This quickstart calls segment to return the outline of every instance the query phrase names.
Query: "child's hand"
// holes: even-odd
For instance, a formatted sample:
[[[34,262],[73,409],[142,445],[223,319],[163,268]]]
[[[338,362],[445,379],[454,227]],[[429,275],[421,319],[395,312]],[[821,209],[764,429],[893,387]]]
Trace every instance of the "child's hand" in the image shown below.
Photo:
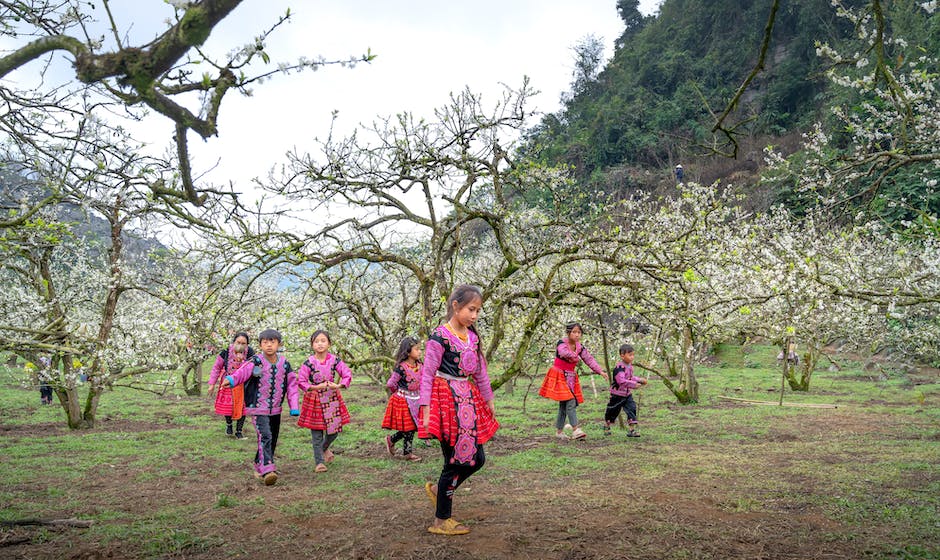
[[[343,387],[340,384],[332,382],[328,382],[328,387],[334,389],[339,389]]]
[[[221,388],[229,388],[232,386],[227,378],[224,378],[221,384]]]

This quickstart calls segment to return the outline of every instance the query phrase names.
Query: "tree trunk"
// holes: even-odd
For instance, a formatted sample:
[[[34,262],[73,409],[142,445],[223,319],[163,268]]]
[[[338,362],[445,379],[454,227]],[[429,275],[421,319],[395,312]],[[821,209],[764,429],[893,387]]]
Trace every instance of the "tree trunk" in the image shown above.
[[[822,353],[821,350],[821,345],[808,344],[806,353],[803,356],[803,361],[801,365],[799,384],[795,387],[791,386],[794,391],[801,391],[808,392],[809,390],[811,379]]]
[[[200,396],[202,392],[202,362],[192,362],[187,364],[181,377],[182,386],[186,395],[191,396]],[[193,371],[192,383],[189,382],[189,371]]]
[[[683,328],[682,346],[683,354],[679,382],[677,398],[681,404],[688,404],[697,403],[699,399],[699,389],[697,380],[694,373],[694,343],[691,326],[687,325]]]

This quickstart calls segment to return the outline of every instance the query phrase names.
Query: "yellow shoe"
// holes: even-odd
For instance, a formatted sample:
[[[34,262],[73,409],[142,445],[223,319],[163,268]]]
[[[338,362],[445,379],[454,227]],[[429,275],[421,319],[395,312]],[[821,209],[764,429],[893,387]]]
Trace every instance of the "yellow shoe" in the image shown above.
[[[436,508],[437,502],[437,495],[432,489],[433,484],[430,482],[426,482],[425,487],[425,492],[432,503]]]
[[[443,521],[440,525],[428,527],[428,532],[435,534],[447,535],[450,536],[468,534],[471,530],[467,527],[462,525],[452,518]]]

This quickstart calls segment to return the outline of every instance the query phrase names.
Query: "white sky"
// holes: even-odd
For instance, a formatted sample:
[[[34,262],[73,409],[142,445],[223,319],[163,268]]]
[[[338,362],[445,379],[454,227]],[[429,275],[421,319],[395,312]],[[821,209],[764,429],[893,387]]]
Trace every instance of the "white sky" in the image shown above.
[[[499,99],[504,86],[519,87],[526,75],[535,89],[541,91],[530,110],[549,112],[559,109],[559,95],[569,88],[574,60],[571,46],[590,33],[604,39],[608,58],[623,27],[614,0],[478,0],[474,1],[406,0],[247,0],[217,26],[204,48],[220,54],[250,42],[289,8],[293,15],[289,23],[275,31],[266,45],[273,64],[296,61],[300,56],[344,59],[370,51],[378,56],[371,64],[360,64],[354,69],[329,67],[287,76],[281,74],[255,88],[252,98],[229,91],[220,110],[219,136],[205,142],[190,132],[191,154],[196,175],[220,163],[207,177],[214,183],[234,182],[241,191],[249,190],[249,182],[285,160],[284,154],[295,147],[302,151],[314,150],[313,138],[327,136],[333,110],[338,111],[337,129],[344,134],[375,117],[410,111],[420,116],[431,116],[433,109],[446,103],[449,94],[470,87],[492,103]],[[173,11],[163,0],[111,0],[111,5],[119,28],[128,30],[129,44],[144,44],[165,28],[164,21]],[[160,154],[169,146],[173,128],[167,119],[153,114],[136,132]],[[23,84],[37,78],[43,64],[34,62],[8,78]],[[661,0],[640,0],[641,11],[648,14],[656,10]],[[63,80],[75,77],[69,68],[62,63]],[[0,46],[4,50],[17,46],[7,38]]]

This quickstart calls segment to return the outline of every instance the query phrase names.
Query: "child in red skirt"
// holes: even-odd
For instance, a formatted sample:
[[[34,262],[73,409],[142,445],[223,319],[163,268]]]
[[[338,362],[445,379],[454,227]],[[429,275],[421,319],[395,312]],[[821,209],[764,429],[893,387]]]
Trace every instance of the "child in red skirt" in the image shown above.
[[[248,359],[253,356],[254,352],[250,346],[248,334],[244,332],[237,332],[233,338],[232,344],[218,355],[210,374],[208,382],[208,397],[212,398],[217,388],[219,389],[215,398],[215,414],[223,415],[226,422],[226,435],[244,440],[243,427],[245,421],[244,410],[244,389],[242,385],[231,387],[221,387],[224,377],[233,373]],[[237,421],[233,435],[233,420]]]
[[[326,464],[332,461],[334,456],[329,448],[342,430],[342,426],[350,422],[350,416],[339,390],[348,388],[352,380],[352,373],[348,366],[336,356],[328,352],[332,342],[329,335],[325,330],[317,330],[310,336],[311,346],[314,353],[305,360],[298,373],[298,386],[303,394],[303,401],[298,426],[311,429],[312,443],[316,472],[324,472],[328,470]]]
[[[452,518],[452,504],[454,493],[461,484],[485,464],[484,444],[495,434],[499,426],[495,418],[494,398],[487,371],[487,365],[481,349],[482,344],[474,326],[483,302],[482,294],[479,288],[462,284],[448,297],[446,322],[434,330],[426,344],[425,361],[421,369],[420,386],[421,423],[418,437],[433,437],[440,440],[444,463],[437,485],[427,482],[424,489],[435,506],[435,519],[428,531],[435,534],[456,535],[469,533],[470,529]]]
[[[594,358],[580,342],[583,330],[579,323],[573,322],[566,325],[567,340],[558,340],[554,363],[547,372],[539,392],[541,396],[560,402],[556,423],[556,437],[566,440],[570,438],[564,432],[567,420],[573,430],[571,439],[586,439],[586,433],[580,428],[577,417],[576,408],[584,400],[576,367],[579,361],[583,361],[592,371],[610,381],[608,376]]]
[[[390,396],[382,424],[383,429],[397,430],[395,434],[386,436],[385,443],[389,455],[394,455],[394,446],[398,441],[403,440],[403,455],[407,461],[418,461],[422,459],[413,453],[413,439],[417,430],[419,390],[420,379],[419,375],[421,350],[419,341],[413,337],[405,337],[401,342],[395,357],[396,365],[387,383]]]

